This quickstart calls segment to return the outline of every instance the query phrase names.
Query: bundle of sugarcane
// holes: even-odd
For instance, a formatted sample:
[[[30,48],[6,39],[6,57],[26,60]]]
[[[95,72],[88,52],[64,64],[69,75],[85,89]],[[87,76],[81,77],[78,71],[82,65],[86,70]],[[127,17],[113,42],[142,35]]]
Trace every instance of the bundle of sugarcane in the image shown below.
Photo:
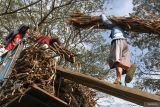
[[[66,59],[68,61],[74,63],[75,61],[75,57],[78,55],[74,52],[72,52],[67,49],[56,44],[54,44],[52,48],[52,46],[50,46],[51,49],[59,55],[60,55]]]
[[[74,52],[72,52],[62,46],[56,45],[58,44],[53,44],[53,46],[49,46],[52,51],[54,51],[57,55],[55,56],[59,55],[66,59],[68,61],[74,63],[75,61],[76,53]],[[27,44],[30,44],[36,41],[36,35],[32,35],[32,38],[31,36],[27,37],[30,38],[28,40],[30,41],[27,41]],[[41,46],[41,43],[37,43],[35,44]]]
[[[159,18],[156,20],[149,20],[140,18],[135,16],[129,17],[122,17],[108,16],[107,18],[117,25],[122,27],[124,30],[129,31],[144,33],[147,33],[160,34],[160,18]],[[79,28],[88,28],[90,27],[102,29],[108,29],[108,26],[104,25],[101,20],[100,17],[101,16],[89,16],[79,13],[74,13],[68,20],[68,24],[73,25]]]

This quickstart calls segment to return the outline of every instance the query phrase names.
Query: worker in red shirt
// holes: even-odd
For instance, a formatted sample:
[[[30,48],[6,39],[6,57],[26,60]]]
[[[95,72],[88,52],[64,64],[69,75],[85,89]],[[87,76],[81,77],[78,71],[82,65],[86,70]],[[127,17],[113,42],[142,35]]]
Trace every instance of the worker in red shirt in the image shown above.
[[[37,38],[35,41],[38,43],[44,43],[48,45],[51,45],[56,42],[58,45],[61,45],[61,43],[59,39],[60,38],[56,38],[47,36],[42,36],[38,37]]]
[[[59,46],[61,46],[61,42],[60,42],[59,38],[55,37],[51,37],[50,34],[46,36],[40,36],[35,39],[35,42],[39,44],[40,44],[40,45],[42,49],[46,49],[50,46],[52,46],[52,48],[55,44],[55,43]],[[58,62],[60,60],[60,56],[55,53],[51,54],[53,55],[55,61]]]
[[[11,39],[6,46],[6,50],[9,51],[15,47],[26,35],[27,32],[29,28],[29,26],[23,24],[18,28],[17,32]]]
[[[44,48],[48,48],[48,46],[53,46],[56,42],[57,44],[57,45],[61,46],[61,42],[60,42],[59,38],[53,37],[46,35],[48,36],[40,36],[36,38],[35,42],[43,45]]]
[[[11,50],[17,45],[18,45],[19,42],[25,37],[27,32],[28,32],[29,26],[27,25],[22,24],[21,26],[20,24],[20,26],[17,30],[10,32],[8,36],[6,36],[6,39],[5,37],[4,42],[5,48],[1,48],[0,51],[1,49],[0,54],[0,63],[4,61],[3,60],[5,56],[1,56],[3,55],[7,52]]]

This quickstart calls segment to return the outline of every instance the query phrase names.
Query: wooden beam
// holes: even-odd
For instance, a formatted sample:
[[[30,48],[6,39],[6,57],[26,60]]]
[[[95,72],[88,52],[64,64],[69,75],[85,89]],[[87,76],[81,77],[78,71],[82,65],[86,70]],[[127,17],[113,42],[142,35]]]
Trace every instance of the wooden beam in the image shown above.
[[[21,97],[17,97],[14,101],[11,101],[13,102],[9,104],[4,107],[51,107],[48,105],[44,102],[43,102],[40,100],[30,95],[24,94],[26,95],[24,95],[20,98]]]
[[[122,99],[135,103],[139,105],[144,105],[144,103],[149,102],[160,102],[160,96],[155,95],[150,93],[144,92],[143,92],[140,90],[135,89],[123,86],[112,84],[105,81],[100,80],[93,77],[82,74],[76,71],[72,71],[74,70],[63,68],[58,66],[56,67],[57,73],[61,76],[65,78],[73,81],[84,85],[91,88],[98,90],[107,94],[109,94]]]
[[[49,100],[53,102],[55,102],[62,106],[63,107],[68,107],[68,104],[62,100],[57,97],[53,95],[52,95],[44,90],[40,88],[36,85],[33,85],[32,88],[33,89],[29,92],[28,90],[27,94],[31,94],[33,96],[37,97],[45,102],[46,101],[48,100],[49,102]],[[43,98],[43,99],[40,98],[44,97]]]
[[[33,85],[33,86],[26,90],[27,91],[23,94],[25,95],[19,96],[18,96],[9,102],[3,107],[69,107],[69,105],[67,103],[60,99],[55,96],[54,96],[50,94],[44,90],[35,85]]]

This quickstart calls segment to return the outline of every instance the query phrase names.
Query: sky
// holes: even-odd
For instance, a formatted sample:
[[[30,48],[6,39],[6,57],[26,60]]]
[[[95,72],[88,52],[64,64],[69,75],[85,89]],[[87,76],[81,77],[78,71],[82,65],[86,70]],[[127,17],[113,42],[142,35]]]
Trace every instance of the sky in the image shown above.
[[[132,13],[133,7],[132,0],[105,0],[103,10],[103,12],[107,15],[122,16],[129,16],[129,13]]]
[[[133,7],[132,0],[105,0],[103,7],[102,13],[103,13],[107,16],[113,15],[114,16],[128,16],[130,15],[128,14],[133,12]],[[99,93],[103,97],[98,100],[97,103],[100,105],[96,107],[127,107],[131,106],[138,107],[142,107],[135,104],[129,102],[122,99],[117,98],[112,96],[109,96],[105,94]],[[131,51],[137,51],[138,49],[139,48],[135,48],[131,46],[130,47]],[[105,37],[108,43],[112,42],[110,41],[112,40],[108,37]],[[102,32],[105,36],[109,34],[110,32],[111,31],[107,31],[107,32]],[[132,83],[127,86],[132,87]],[[139,53],[138,52],[137,56],[141,55],[141,53]],[[124,81],[124,77],[122,77],[122,81]],[[112,82],[113,82],[113,80],[109,80]],[[107,34],[105,33],[109,33]],[[140,50],[138,51],[140,52]],[[112,103],[113,102],[115,103]]]

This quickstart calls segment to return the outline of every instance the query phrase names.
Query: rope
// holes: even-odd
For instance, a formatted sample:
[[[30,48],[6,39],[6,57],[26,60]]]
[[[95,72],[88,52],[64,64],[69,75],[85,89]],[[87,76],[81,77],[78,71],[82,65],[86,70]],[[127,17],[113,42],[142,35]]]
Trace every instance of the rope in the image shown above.
[[[58,87],[57,96],[59,96],[59,94],[61,83],[62,82],[61,79],[61,74],[60,76],[59,83]]]
[[[125,85],[127,88],[127,84],[125,80]]]
[[[55,75],[57,71],[56,69],[57,65],[57,64],[56,60],[54,66],[55,64],[54,68],[54,72],[55,71],[53,76],[52,74],[53,78],[52,76],[53,80],[53,92],[55,95],[55,90],[54,83],[56,82],[54,82],[56,78],[56,75]]]

